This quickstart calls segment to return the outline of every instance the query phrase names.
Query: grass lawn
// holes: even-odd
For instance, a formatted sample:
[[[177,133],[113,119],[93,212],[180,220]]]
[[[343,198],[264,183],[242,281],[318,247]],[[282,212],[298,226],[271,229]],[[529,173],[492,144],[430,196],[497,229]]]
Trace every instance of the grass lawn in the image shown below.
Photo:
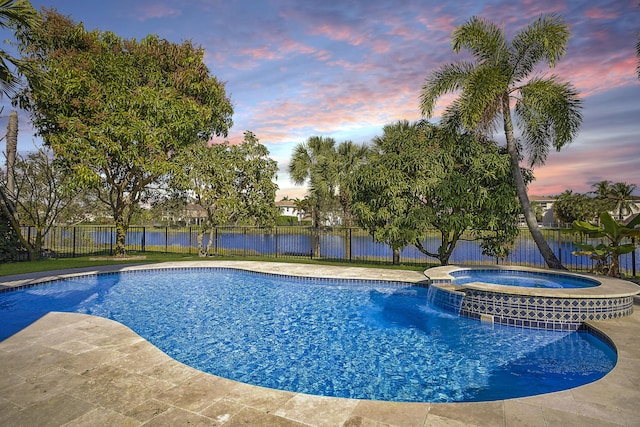
[[[386,263],[369,263],[341,262],[320,260],[302,259],[263,258],[257,257],[242,257],[238,256],[228,257],[200,258],[196,255],[169,254],[145,252],[147,253],[129,253],[125,259],[118,259],[113,257],[93,256],[70,258],[48,259],[35,261],[8,263],[0,264],[0,276],[4,276],[44,271],[61,270],[86,267],[110,265],[185,261],[210,260],[237,260],[267,262],[282,262],[324,265],[335,265],[340,266],[397,269],[416,271],[422,271],[434,265],[394,265]]]

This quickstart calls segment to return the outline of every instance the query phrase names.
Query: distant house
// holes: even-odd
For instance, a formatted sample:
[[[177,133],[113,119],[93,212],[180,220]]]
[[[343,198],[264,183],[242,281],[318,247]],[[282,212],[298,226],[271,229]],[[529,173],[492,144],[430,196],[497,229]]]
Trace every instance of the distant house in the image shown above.
[[[184,210],[184,220],[187,225],[202,225],[206,221],[207,217],[207,211],[200,205],[191,203],[187,204]]]
[[[178,211],[165,212],[162,216],[162,220],[174,224],[194,225],[199,226],[205,222],[207,217],[207,212],[201,205],[190,203]]]
[[[275,202],[280,212],[280,216],[291,217],[296,218],[297,222],[301,222],[304,216],[304,213],[299,211],[298,210],[295,203],[290,200],[282,200]]]
[[[535,202],[541,211],[541,218],[540,223],[544,226],[550,226],[557,223],[553,207],[556,200],[556,197],[540,196],[530,196],[530,202]]]

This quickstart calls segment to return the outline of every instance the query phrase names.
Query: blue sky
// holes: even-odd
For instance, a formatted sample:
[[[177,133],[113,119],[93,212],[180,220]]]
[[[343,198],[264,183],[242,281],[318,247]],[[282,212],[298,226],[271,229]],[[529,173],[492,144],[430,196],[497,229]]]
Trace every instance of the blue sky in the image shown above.
[[[226,83],[226,90],[234,105],[234,125],[228,137],[233,142],[240,140],[245,130],[253,131],[280,165],[278,196],[302,197],[306,189],[290,183],[287,167],[294,146],[315,135],[364,143],[381,134],[383,125],[402,119],[415,120],[420,119],[419,96],[424,79],[439,66],[464,58],[451,50],[451,32],[475,14],[502,26],[509,37],[542,13],[558,13],[569,24],[572,34],[566,55],[555,69],[540,71],[555,74],[575,85],[584,101],[584,120],[578,137],[559,153],[551,152],[545,165],[534,169],[536,180],[529,186],[531,195],[555,195],[567,189],[583,193],[591,190],[591,183],[603,180],[640,184],[640,84],[636,72],[635,45],[640,27],[640,8],[638,0],[564,1],[560,0],[492,1],[369,0],[355,1],[235,0],[187,0],[183,1],[133,0],[46,0],[32,2],[37,9],[43,6],[70,16],[90,30],[112,31],[122,37],[140,39],[151,33],[177,43],[189,39],[206,50],[205,60],[212,74]],[[28,151],[36,139],[25,115],[20,115],[19,148]],[[0,121],[0,128],[6,128],[6,119]]]

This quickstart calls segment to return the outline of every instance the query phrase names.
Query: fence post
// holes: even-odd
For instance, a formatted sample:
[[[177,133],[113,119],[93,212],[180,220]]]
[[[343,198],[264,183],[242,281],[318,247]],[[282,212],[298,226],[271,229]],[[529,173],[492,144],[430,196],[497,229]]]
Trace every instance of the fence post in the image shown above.
[[[76,255],[76,231],[77,227],[74,226],[73,229],[72,248],[72,257],[75,257]]]
[[[165,226],[165,254],[168,253],[168,226]]]
[[[310,255],[310,259],[313,259],[316,246],[316,240],[318,239],[317,232],[317,228],[315,227],[311,227],[313,228],[310,228],[311,233],[311,237],[310,241],[311,241]]]
[[[189,226],[189,245],[188,254],[191,255],[192,251],[192,228],[193,227]]]
[[[632,276],[636,277],[636,253],[635,246],[636,244],[635,237],[632,237],[631,240],[633,247],[634,245],[634,249],[632,252]]]
[[[245,227],[243,227],[243,257],[246,257],[247,245],[247,241],[246,237],[247,233],[247,228]]]
[[[113,251],[113,247],[114,229],[115,229],[114,227],[110,227],[110,254],[111,256],[114,254]]]
[[[142,229],[142,234],[141,247],[141,251],[144,253],[146,250],[146,227],[143,226]]]
[[[562,265],[562,246],[561,233],[561,229],[559,225],[558,230],[557,236],[558,242],[558,259]]]
[[[279,257],[278,256],[278,227],[275,227],[275,258]]]

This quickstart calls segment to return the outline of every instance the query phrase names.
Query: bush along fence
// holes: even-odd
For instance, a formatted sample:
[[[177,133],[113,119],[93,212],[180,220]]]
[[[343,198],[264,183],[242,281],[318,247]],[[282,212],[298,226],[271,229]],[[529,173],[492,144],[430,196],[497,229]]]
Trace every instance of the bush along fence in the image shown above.
[[[316,237],[316,231],[313,227],[283,226],[270,228],[246,227],[218,227],[213,230],[209,256],[244,256],[285,259],[316,259],[348,261],[363,263],[392,263],[394,253],[388,245],[376,242],[366,231],[356,228],[323,228]],[[84,226],[64,227],[56,227],[44,237],[42,256],[60,258],[93,255],[112,255],[115,245],[116,231],[114,226]],[[177,228],[132,226],[128,231],[126,239],[126,251],[143,253],[148,252],[198,254],[198,227]],[[475,241],[460,240],[449,260],[450,264],[481,265],[518,265],[544,268],[546,264],[525,227],[520,232],[507,259],[498,259],[482,255],[479,242]],[[576,234],[565,233],[561,228],[543,228],[543,235],[565,267],[575,271],[590,271],[594,265],[588,257],[573,255],[576,250],[575,240],[584,243],[588,240]],[[405,264],[425,265],[438,263],[437,259],[426,256],[410,245],[400,253],[400,263]],[[638,251],[620,257],[620,273],[627,275],[636,275]],[[422,242],[429,251],[436,252],[440,241],[439,232],[435,231]],[[23,232],[29,239],[36,233],[29,227],[24,227]],[[204,235],[203,247],[209,243],[209,232]],[[316,238],[319,242],[319,252],[315,249]]]

